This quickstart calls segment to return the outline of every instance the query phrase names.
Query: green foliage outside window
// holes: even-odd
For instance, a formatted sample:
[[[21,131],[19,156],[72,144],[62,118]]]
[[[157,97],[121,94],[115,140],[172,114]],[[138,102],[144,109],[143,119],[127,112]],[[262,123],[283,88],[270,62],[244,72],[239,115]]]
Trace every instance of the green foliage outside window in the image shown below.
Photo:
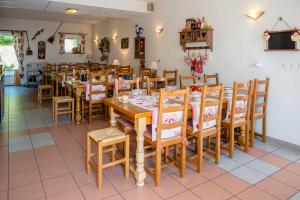
[[[5,36],[1,35],[3,36],[0,35],[0,46],[12,46],[13,44],[13,37],[11,36]]]

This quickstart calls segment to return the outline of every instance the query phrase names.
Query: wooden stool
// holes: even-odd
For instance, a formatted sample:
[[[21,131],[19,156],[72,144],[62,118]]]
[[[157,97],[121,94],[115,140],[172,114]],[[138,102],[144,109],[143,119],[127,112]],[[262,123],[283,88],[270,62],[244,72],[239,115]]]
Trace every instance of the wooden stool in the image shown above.
[[[57,125],[57,120],[59,115],[65,114],[69,114],[69,115],[73,123],[74,117],[74,99],[72,97],[68,96],[62,96],[58,97],[53,97],[53,120],[55,120],[55,125]],[[67,104],[67,106],[64,106],[60,107],[61,104]]]
[[[41,104],[43,99],[51,99],[53,95],[53,86],[48,84],[44,85],[38,85],[38,100],[39,104]],[[43,95],[43,91],[49,91],[49,95]]]
[[[91,166],[97,173],[97,181],[98,189],[101,190],[102,188],[102,177],[103,169],[109,167],[119,164],[124,163],[125,166],[124,169],[125,178],[127,179],[129,175],[129,135],[126,135],[122,132],[116,128],[106,128],[102,129],[93,131],[87,133],[87,159],[86,161],[87,173],[90,174]],[[103,164],[103,153],[107,152],[111,152],[112,158],[110,162]],[[116,151],[116,144],[121,144],[119,143],[124,143],[125,149],[124,153],[119,158],[120,153]],[[98,152],[92,153],[92,149],[91,142],[94,142],[97,146]],[[91,157],[95,156],[96,164]],[[118,158],[116,161],[116,157]]]

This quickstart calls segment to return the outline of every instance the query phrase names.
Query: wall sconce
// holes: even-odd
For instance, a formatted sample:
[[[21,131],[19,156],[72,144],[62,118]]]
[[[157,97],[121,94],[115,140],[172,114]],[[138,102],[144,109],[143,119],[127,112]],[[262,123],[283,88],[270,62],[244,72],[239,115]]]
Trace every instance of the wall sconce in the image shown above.
[[[115,35],[111,37],[113,38],[111,39],[116,40],[119,36],[115,34]]]
[[[253,11],[248,14],[246,16],[253,20],[257,20],[258,19],[263,15],[265,14],[265,11]]]
[[[100,41],[97,39],[95,39],[94,42],[97,43]]]
[[[163,31],[165,29],[161,28],[158,28],[154,31],[160,35]]]

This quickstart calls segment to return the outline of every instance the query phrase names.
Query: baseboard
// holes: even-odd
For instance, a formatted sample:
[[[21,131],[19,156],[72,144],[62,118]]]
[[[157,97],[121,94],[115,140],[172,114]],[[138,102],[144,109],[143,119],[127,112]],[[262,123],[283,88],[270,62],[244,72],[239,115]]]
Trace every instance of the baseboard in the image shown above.
[[[278,144],[280,146],[288,147],[300,152],[300,146],[289,142],[284,141],[271,137],[267,136],[267,141],[271,141],[269,142],[276,144],[274,145]]]

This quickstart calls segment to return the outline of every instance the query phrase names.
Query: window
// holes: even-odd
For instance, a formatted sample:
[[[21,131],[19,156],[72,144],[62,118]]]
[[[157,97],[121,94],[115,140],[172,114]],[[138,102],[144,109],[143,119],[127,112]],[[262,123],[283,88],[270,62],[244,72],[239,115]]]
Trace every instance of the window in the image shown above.
[[[66,34],[65,37],[65,53],[69,53],[74,54],[82,53],[81,50],[81,38],[83,38],[79,35],[73,34]]]
[[[2,63],[4,67],[4,69],[14,69],[18,68],[19,65],[16,57],[15,50],[13,44],[13,37],[11,33],[9,32],[0,32],[0,63]]]

